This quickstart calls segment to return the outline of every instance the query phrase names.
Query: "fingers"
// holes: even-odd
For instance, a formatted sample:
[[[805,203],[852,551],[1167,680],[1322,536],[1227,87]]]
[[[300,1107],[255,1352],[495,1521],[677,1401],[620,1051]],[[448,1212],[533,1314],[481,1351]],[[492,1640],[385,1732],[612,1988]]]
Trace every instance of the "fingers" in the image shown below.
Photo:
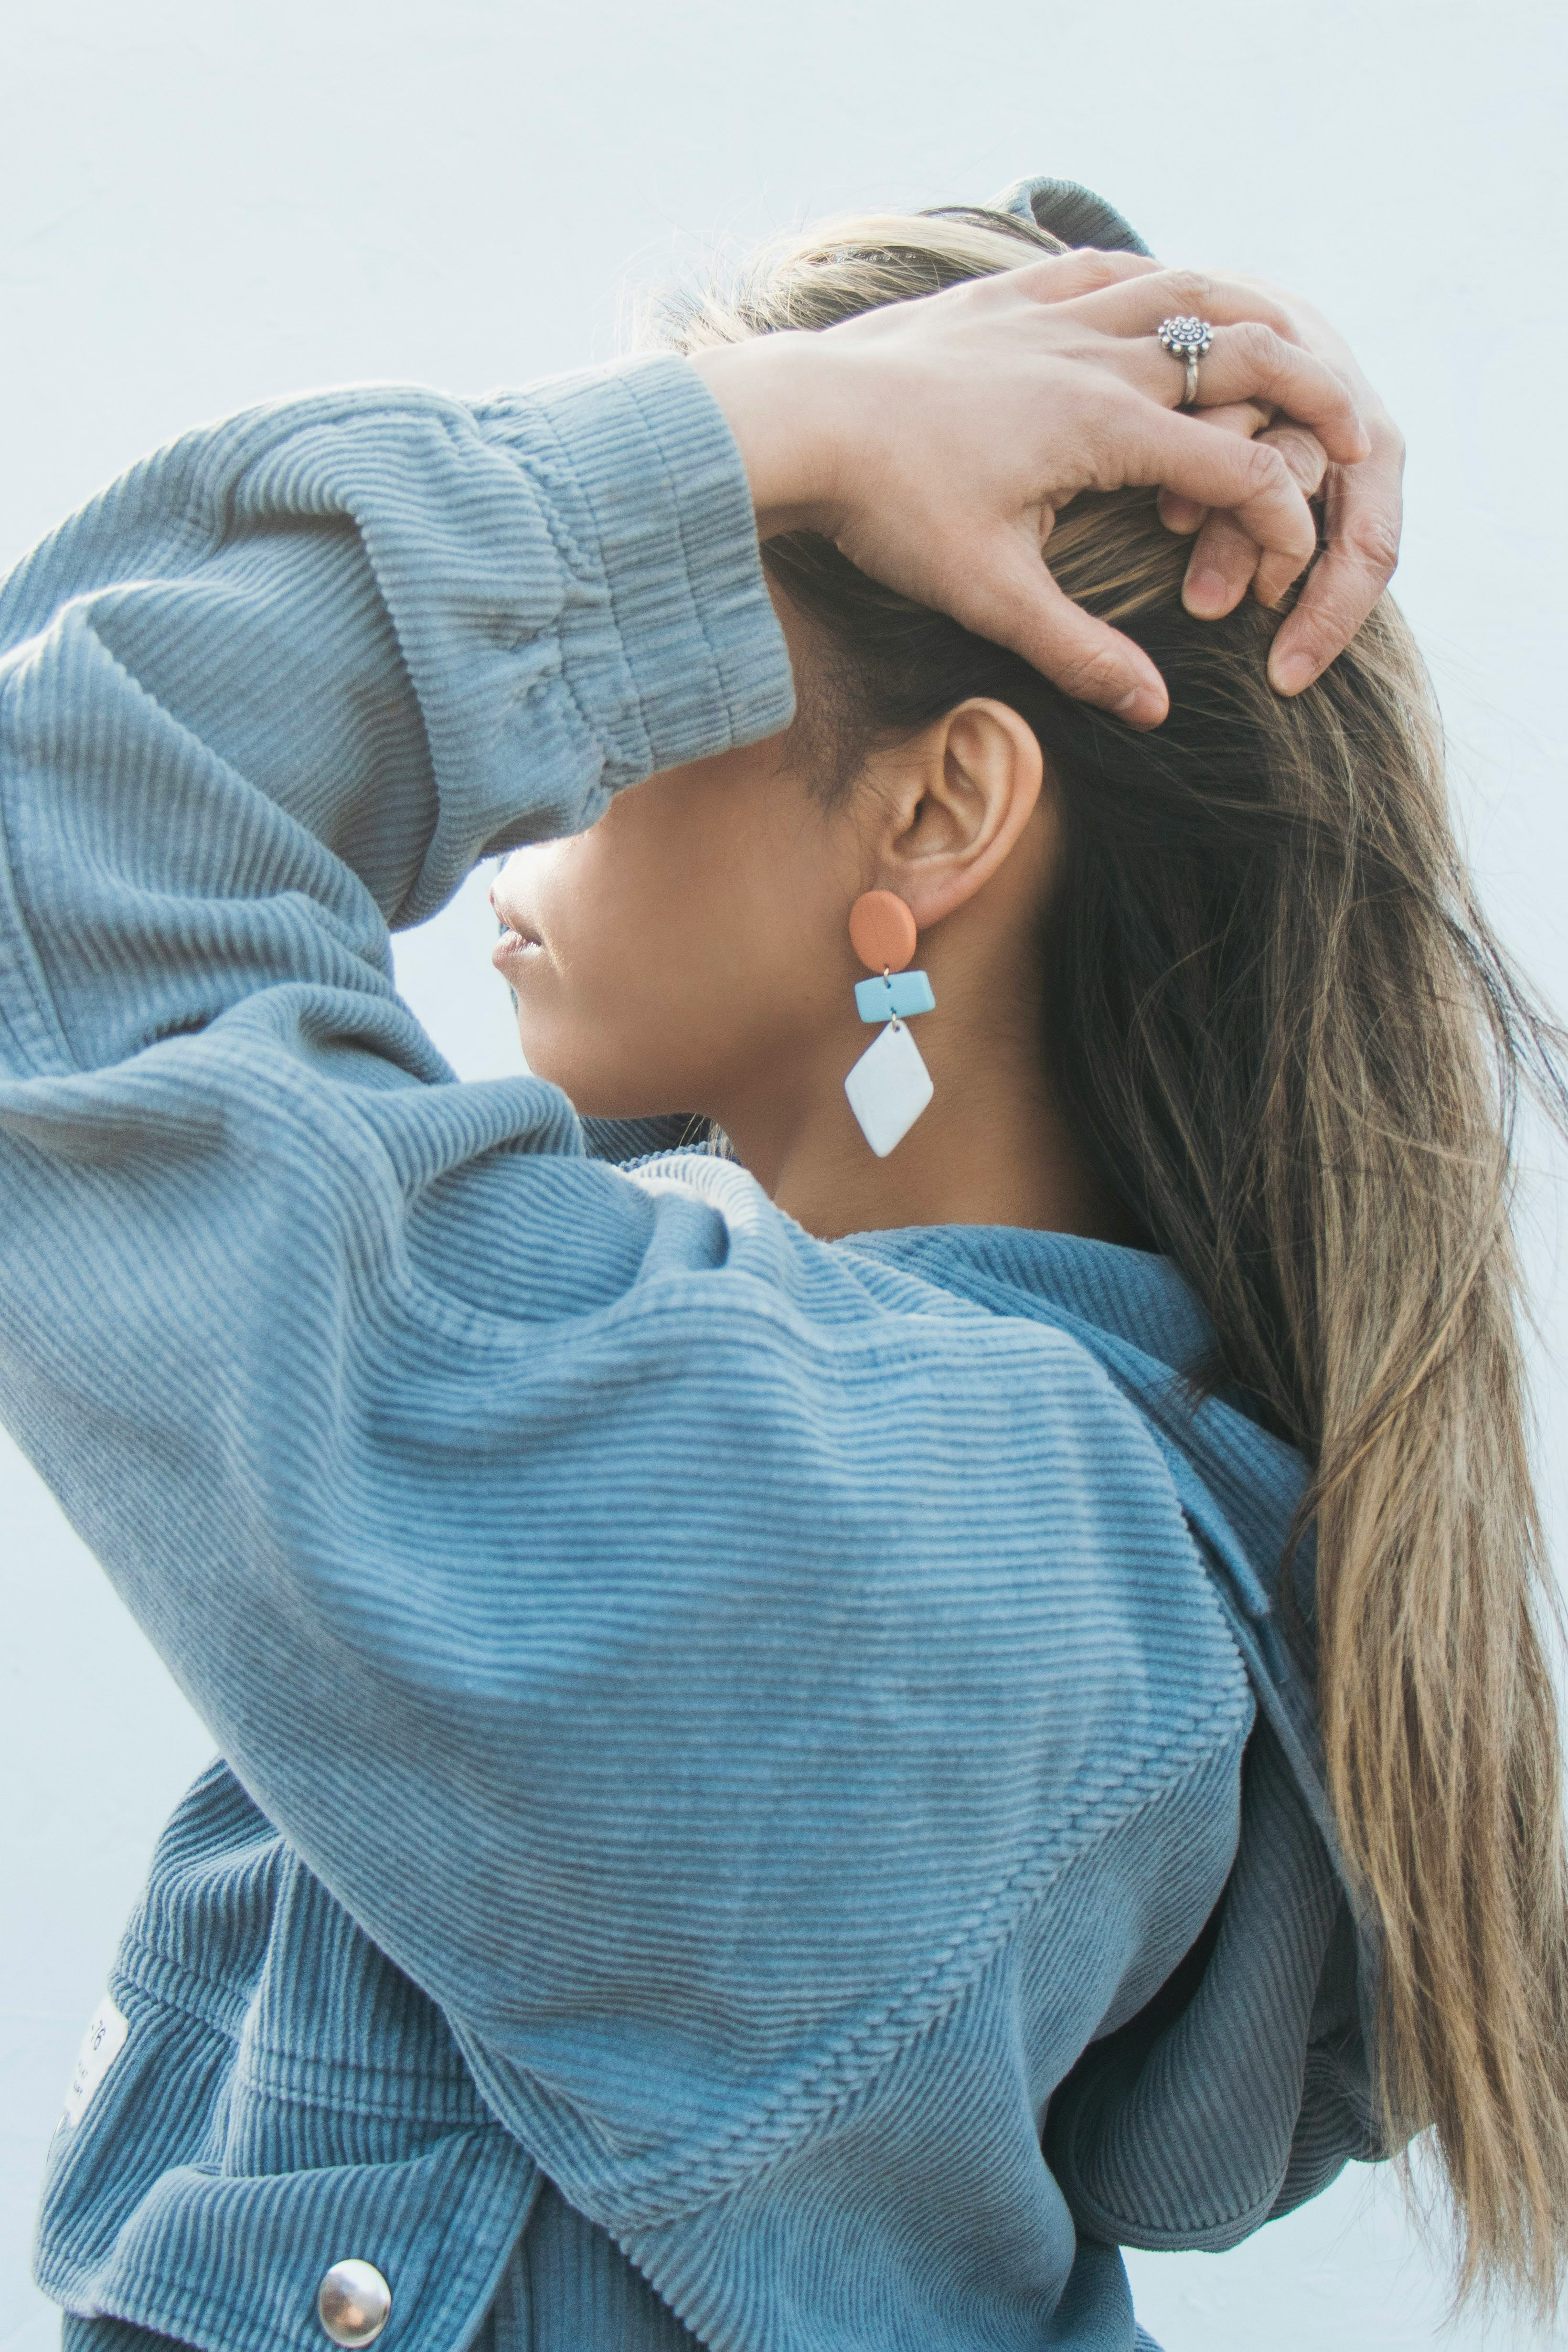
[[[1269,677],[1278,692],[1295,694],[1314,681],[1348,644],[1387,586],[1397,562],[1402,518],[1403,442],[1341,341],[1315,311],[1257,280],[1184,271],[1123,272],[1077,298],[1078,315],[1110,336],[1131,341],[1153,336],[1166,316],[1195,314],[1218,330],[1199,370],[1205,411],[1254,395],[1269,399],[1295,423],[1260,435],[1256,446],[1271,455],[1297,495],[1323,487],[1328,542],[1270,648]],[[1184,593],[1190,609],[1208,614],[1232,609],[1253,578],[1260,601],[1275,604],[1301,568],[1296,543],[1258,550],[1260,516],[1269,530],[1288,527],[1276,484],[1260,505],[1202,490],[1194,478],[1201,467],[1172,445],[1170,463],[1160,475],[1162,516],[1171,529],[1197,533]],[[1139,386],[1167,405],[1181,398],[1185,372],[1173,360],[1158,379],[1139,373]],[[1292,368],[1291,352],[1299,352],[1333,382]],[[1141,371],[1169,358],[1154,345],[1133,363]]]
[[[1311,513],[1285,457],[1266,435],[1253,441],[1184,415],[1143,406],[1141,445],[1124,463],[1122,479],[1162,488],[1205,507],[1230,510],[1243,531],[1269,562],[1268,574],[1271,594],[1277,599],[1317,551],[1317,530]]]
[[[1208,509],[1193,500],[1162,488],[1157,498],[1157,509],[1162,525],[1174,535],[1192,536],[1197,532],[1207,517]]]
[[[1332,470],[1327,479],[1327,548],[1313,568],[1296,606],[1280,628],[1270,649],[1269,677],[1278,691],[1289,696],[1310,685],[1347,646],[1388,584],[1397,562],[1402,520],[1403,440],[1390,421],[1381,420],[1371,457],[1352,471]]]
[[[1372,446],[1347,376],[1310,350],[1296,318],[1273,293],[1250,281],[1167,270],[1122,274],[1076,298],[1075,308],[1082,322],[1128,346],[1118,357],[1121,371],[1152,398],[1173,408],[1184,396],[1186,366],[1163,351],[1156,340],[1159,325],[1171,315],[1197,315],[1214,328],[1212,344],[1199,363],[1199,396],[1205,409],[1251,399],[1264,400],[1316,431],[1332,459],[1352,465],[1364,458]]]
[[[1125,252],[1108,252],[1087,247],[1045,258],[1015,273],[1021,289],[1047,305],[1076,299],[1136,276],[1159,274],[1162,265],[1151,257]]]
[[[1084,320],[1107,333],[1123,336],[1152,335],[1166,317],[1194,315],[1215,325],[1257,322],[1269,327],[1285,341],[1300,344],[1304,340],[1293,311],[1270,289],[1255,281],[1226,275],[1169,269],[1127,277],[1081,299]]]
[[[1296,572],[1277,580],[1272,557],[1262,556],[1255,542],[1230,514],[1213,513],[1206,519],[1196,539],[1184,583],[1183,597],[1187,610],[1198,617],[1215,618],[1233,611],[1256,580],[1259,602],[1276,604]],[[1310,500],[1318,492],[1328,467],[1327,455],[1316,436],[1293,424],[1272,428],[1259,437],[1279,452],[1301,494]]]
[[[1248,402],[1220,408],[1196,410],[1191,413],[1215,429],[1229,431],[1249,439],[1262,434],[1272,425],[1276,413],[1271,404]],[[1158,496],[1157,509],[1163,525],[1175,535],[1189,536],[1196,533],[1207,518],[1208,509],[1163,488]]]
[[[1115,713],[1137,728],[1159,725],[1170,707],[1164,683],[1150,656],[1129,638],[1074,604],[1053,579],[1032,537],[1006,534],[988,550],[991,559],[967,571],[961,589],[949,601],[949,608],[966,627],[1016,651],[1068,695]]]
[[[1204,412],[1249,402],[1260,402],[1312,428],[1331,458],[1351,466],[1363,459],[1371,448],[1353,392],[1341,374],[1305,349],[1284,340],[1269,325],[1248,321],[1215,329],[1210,350],[1199,362],[1199,398]],[[1129,339],[1116,354],[1120,372],[1163,405],[1177,407],[1185,388],[1185,368],[1152,338]]]

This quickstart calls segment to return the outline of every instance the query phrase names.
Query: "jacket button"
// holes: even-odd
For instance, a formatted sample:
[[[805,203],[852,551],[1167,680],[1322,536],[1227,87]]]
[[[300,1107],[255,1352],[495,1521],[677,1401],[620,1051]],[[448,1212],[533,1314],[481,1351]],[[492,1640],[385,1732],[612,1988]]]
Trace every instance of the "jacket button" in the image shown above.
[[[355,2352],[371,2344],[382,2332],[390,2317],[392,2299],[388,2282],[374,2265],[360,2259],[346,2259],[334,2263],[322,2277],[318,2293],[318,2312],[324,2332],[333,2343]]]

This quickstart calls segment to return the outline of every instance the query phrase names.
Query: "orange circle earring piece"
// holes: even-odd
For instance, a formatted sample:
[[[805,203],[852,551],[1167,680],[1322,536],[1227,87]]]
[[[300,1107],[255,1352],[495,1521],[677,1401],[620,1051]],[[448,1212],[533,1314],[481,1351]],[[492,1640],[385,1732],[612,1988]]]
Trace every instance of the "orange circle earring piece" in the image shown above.
[[[907,967],[915,953],[918,935],[915,919],[907,903],[890,890],[878,889],[865,892],[856,899],[849,912],[848,926],[851,943],[859,960],[870,971],[900,971]]]

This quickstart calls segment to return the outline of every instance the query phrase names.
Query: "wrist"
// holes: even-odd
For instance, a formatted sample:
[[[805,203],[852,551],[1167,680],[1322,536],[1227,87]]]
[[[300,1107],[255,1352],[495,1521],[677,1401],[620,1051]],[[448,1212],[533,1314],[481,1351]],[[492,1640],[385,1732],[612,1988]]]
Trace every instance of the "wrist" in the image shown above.
[[[833,370],[824,337],[808,330],[760,335],[744,342],[711,347],[690,355],[689,362],[726,418],[746,472],[761,540],[802,529],[836,536],[839,523],[842,435],[832,395]]]

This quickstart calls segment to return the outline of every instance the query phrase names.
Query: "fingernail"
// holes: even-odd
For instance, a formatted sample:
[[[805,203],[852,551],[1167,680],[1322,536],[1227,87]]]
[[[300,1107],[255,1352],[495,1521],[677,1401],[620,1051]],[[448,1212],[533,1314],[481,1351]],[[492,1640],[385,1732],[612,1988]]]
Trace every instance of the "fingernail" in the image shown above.
[[[1229,584],[1225,576],[1215,571],[1204,571],[1188,577],[1184,587],[1184,603],[1190,613],[1199,615],[1217,615],[1230,602]]]
[[[1143,686],[1133,689],[1114,706],[1115,715],[1121,717],[1133,725],[1149,726],[1156,724],[1164,715],[1163,698],[1150,688]]]
[[[1290,654],[1283,656],[1271,666],[1271,678],[1277,690],[1288,696],[1298,693],[1312,683],[1317,674],[1316,665],[1310,656],[1300,654]]]

